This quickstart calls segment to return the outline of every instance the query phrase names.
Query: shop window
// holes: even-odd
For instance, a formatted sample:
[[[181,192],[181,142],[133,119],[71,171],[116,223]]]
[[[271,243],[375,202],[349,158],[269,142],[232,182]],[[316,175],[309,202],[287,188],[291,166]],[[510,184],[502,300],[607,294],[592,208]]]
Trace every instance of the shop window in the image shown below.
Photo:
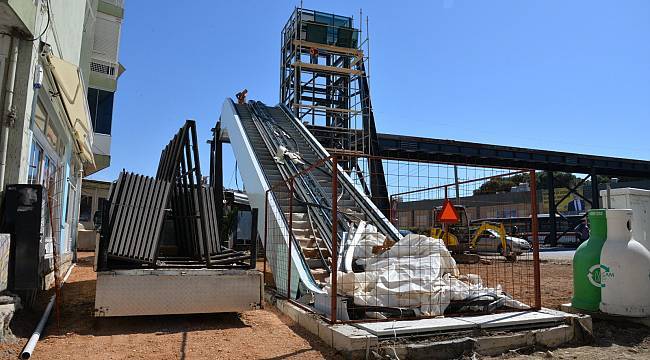
[[[115,93],[98,89],[90,88],[88,90],[88,103],[94,132],[109,135],[111,134],[112,119],[114,96]]]
[[[40,171],[41,167],[40,166],[43,155],[43,150],[41,146],[33,140],[32,147],[30,157],[28,173],[28,184],[38,184],[39,182]]]

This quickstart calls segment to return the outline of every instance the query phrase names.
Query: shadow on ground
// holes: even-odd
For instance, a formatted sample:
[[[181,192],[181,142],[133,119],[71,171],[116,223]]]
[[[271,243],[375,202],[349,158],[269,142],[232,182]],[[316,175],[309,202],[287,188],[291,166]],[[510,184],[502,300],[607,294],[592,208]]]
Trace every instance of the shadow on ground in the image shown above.
[[[594,339],[593,346],[602,347],[609,347],[613,345],[626,346],[635,346],[650,340],[650,328],[642,325],[624,322],[609,321],[601,320],[594,320]]]

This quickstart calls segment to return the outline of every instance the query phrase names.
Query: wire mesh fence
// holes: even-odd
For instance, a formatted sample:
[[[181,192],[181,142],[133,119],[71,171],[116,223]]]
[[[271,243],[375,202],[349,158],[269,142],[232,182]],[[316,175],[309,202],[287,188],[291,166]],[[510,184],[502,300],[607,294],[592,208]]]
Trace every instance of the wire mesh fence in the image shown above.
[[[55,272],[55,283],[57,277],[62,274],[56,274],[59,270],[63,261],[63,255],[71,251],[71,241],[72,233],[70,233],[69,224],[76,218],[78,206],[75,206],[77,197],[77,188],[68,186],[65,175],[65,169],[63,166],[53,167],[46,167],[42,184],[44,188],[44,204],[43,208],[45,213],[43,217],[43,237],[45,244],[45,259],[52,261],[47,268]]]
[[[530,171],[462,166],[388,159],[373,159],[382,161],[386,197],[382,203],[371,195],[369,189],[378,187],[371,180],[379,175],[371,173],[368,159],[333,156],[310,165],[295,176],[284,176],[280,173],[267,177],[273,184],[266,194],[264,244],[268,268],[273,274],[273,285],[279,295],[321,314],[331,322],[407,319],[446,315],[468,315],[539,308],[539,259],[536,253],[536,225],[523,226],[511,219],[525,218],[530,224],[537,219],[537,194],[530,188],[536,186]],[[507,192],[494,191],[506,182],[522,181]],[[452,215],[452,222],[445,218],[445,211]],[[334,168],[343,170],[332,176]],[[375,204],[387,204],[383,209]]]

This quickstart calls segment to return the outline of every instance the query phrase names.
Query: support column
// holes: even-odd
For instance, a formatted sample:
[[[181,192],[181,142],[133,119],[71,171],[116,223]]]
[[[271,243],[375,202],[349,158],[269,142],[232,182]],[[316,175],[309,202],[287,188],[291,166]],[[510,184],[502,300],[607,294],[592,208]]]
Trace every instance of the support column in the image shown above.
[[[555,194],[554,187],[555,189],[554,180],[554,174],[552,171],[548,171],[547,174],[548,201],[549,203],[549,216],[550,232],[547,238],[551,246],[557,246],[557,232],[556,211]]]
[[[598,176],[595,169],[592,169],[591,176],[591,180],[592,202],[592,209],[599,209],[600,207],[600,200],[598,179],[597,176]]]

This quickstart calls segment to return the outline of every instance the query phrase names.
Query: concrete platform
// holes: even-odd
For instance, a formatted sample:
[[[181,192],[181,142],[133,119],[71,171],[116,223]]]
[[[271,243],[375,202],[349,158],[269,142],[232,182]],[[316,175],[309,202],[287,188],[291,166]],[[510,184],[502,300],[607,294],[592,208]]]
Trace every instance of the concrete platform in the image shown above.
[[[273,305],[296,322],[350,359],[362,359],[373,353],[411,359],[443,359],[454,358],[475,353],[486,356],[498,355],[513,349],[537,346],[553,348],[568,343],[579,343],[591,339],[592,333],[591,316],[577,315],[549,309],[534,311],[485,315],[470,317],[439,318],[429,319],[330,325],[320,316],[295,305],[285,300],[276,298],[271,292],[265,292],[265,302]]]
[[[354,324],[358,327],[380,337],[400,335],[407,335],[429,333],[440,333],[452,330],[457,331],[463,330],[486,329],[495,329],[512,328],[522,326],[530,328],[537,327],[545,327],[559,325],[565,323],[565,319],[567,314],[549,309],[543,309],[540,311],[531,311],[507,313],[462,317],[455,317],[445,318],[445,317],[416,320],[411,320],[388,322],[371,322]]]
[[[572,307],[570,303],[566,304],[563,304],[560,306],[562,310],[568,313],[577,314],[583,314],[588,315],[595,319],[611,321],[615,321],[626,322],[634,323],[650,327],[650,317],[630,317],[615,315],[607,314],[600,312],[595,312],[579,309]]]

